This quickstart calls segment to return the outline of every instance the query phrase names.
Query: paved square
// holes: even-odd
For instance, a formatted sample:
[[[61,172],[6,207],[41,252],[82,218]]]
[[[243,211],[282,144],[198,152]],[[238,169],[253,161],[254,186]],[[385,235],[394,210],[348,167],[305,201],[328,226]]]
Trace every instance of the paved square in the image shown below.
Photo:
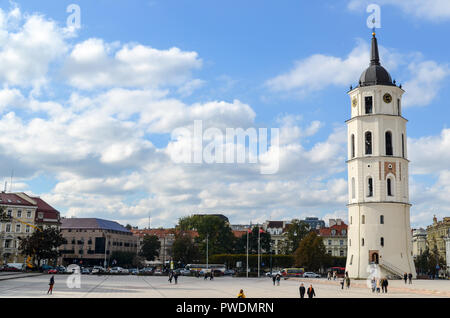
[[[280,286],[274,286],[270,278],[250,278],[216,277],[213,281],[192,277],[180,277],[177,285],[168,283],[168,277],[152,276],[103,276],[81,275],[81,289],[71,289],[67,287],[66,282],[68,275],[55,275],[54,295],[46,295],[50,275],[45,274],[37,276],[4,280],[0,280],[0,297],[51,297],[56,298],[60,297],[69,298],[125,298],[129,297],[144,298],[236,298],[239,290],[243,288],[247,298],[299,298],[298,288],[301,281],[306,285],[313,284],[317,298],[385,298],[398,297],[402,298],[419,297],[450,297],[450,280],[423,280],[413,281],[412,286],[399,280],[389,282],[388,294],[373,294],[366,286],[366,281],[352,281],[351,288],[342,290],[338,281],[329,281],[325,279],[294,279],[282,280]]]

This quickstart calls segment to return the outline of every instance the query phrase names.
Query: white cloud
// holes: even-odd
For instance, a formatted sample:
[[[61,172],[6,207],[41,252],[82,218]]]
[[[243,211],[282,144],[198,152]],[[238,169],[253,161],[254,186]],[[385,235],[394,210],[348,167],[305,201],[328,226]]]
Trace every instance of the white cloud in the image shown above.
[[[412,106],[425,106],[430,104],[437,95],[442,85],[443,80],[450,74],[450,68],[446,65],[440,65],[433,61],[426,61],[422,62],[413,62],[409,64],[408,68],[413,78],[404,83],[404,88],[407,93],[406,93],[403,100],[403,104],[405,107]]]
[[[121,45],[117,43],[107,44],[102,39],[92,38],[77,44],[71,52],[66,62],[64,74],[68,79],[69,84],[77,88],[88,90],[105,87],[126,87],[155,88],[169,85],[188,85],[192,71],[201,67],[202,63],[196,52],[184,52],[175,47],[165,50],[160,50],[139,44],[129,44]],[[199,85],[199,81],[191,83],[191,89]],[[190,88],[184,88],[185,92]]]
[[[12,85],[16,85],[26,87],[33,87],[37,90],[48,81],[47,75],[51,63],[58,59],[63,57],[68,48],[64,38],[64,32],[59,28],[55,22],[36,14],[22,16],[20,10],[16,7],[7,13],[0,9],[0,70],[0,81]]]
[[[417,18],[422,18],[433,22],[444,21],[450,19],[450,2],[446,0],[378,0],[376,3],[380,5],[393,6],[397,7],[410,16],[413,16]],[[347,7],[351,10],[365,10],[367,6],[374,2],[371,0],[350,0]]]

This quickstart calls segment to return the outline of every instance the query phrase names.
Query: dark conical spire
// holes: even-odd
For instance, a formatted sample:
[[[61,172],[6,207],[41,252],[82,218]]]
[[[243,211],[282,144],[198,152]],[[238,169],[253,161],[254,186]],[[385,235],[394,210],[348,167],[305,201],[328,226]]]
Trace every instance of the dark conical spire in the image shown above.
[[[385,68],[381,66],[380,62],[378,46],[377,39],[374,32],[372,33],[371,54],[370,65],[362,74],[359,81],[359,86],[385,85],[393,86],[395,85],[392,81],[391,76]]]
[[[380,65],[379,53],[378,48],[377,39],[375,35],[375,31],[371,34],[373,35],[372,39],[371,52],[371,61],[370,65]]]

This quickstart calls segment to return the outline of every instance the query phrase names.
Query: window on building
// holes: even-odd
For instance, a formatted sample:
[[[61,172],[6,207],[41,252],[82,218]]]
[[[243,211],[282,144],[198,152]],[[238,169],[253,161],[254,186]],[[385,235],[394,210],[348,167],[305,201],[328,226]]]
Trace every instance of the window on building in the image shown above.
[[[361,224],[365,224],[365,215],[362,215],[361,220]]]
[[[401,110],[400,99],[397,99],[397,104],[398,116],[401,116]]]
[[[385,134],[385,139],[386,155],[388,156],[392,156],[393,154],[392,137],[392,133],[389,131],[388,130]]]
[[[355,178],[352,178],[351,185],[352,200],[353,198],[354,200],[356,195],[355,190]]]
[[[365,133],[365,154],[368,155],[372,154],[372,133],[369,131]]]
[[[361,245],[362,246],[364,246],[364,238],[362,238]]]
[[[384,224],[384,215],[380,215],[380,224]]]
[[[328,240],[328,245],[332,245],[332,241],[330,240]]]
[[[349,239],[349,246],[351,246],[351,239]]]
[[[352,265],[353,257],[353,255],[351,255],[350,261],[350,265]]]
[[[343,246],[344,245],[344,241],[342,240],[340,240],[340,245]]]
[[[402,141],[402,157],[405,158],[405,149],[404,138],[404,134],[402,134],[401,139],[402,137],[401,143]]]
[[[31,211],[27,211],[27,218],[31,218],[32,216],[32,212]]]
[[[351,158],[354,158],[355,156],[355,136],[353,133],[351,136]]]
[[[5,228],[5,232],[11,232],[11,224],[6,224]]]
[[[16,232],[19,233],[21,232],[21,225],[20,224],[16,224]]]
[[[344,250],[340,250],[340,256],[344,256]]]
[[[26,225],[25,231],[26,233],[30,233],[30,226],[28,225]]]
[[[373,180],[370,176],[370,178],[368,178],[368,188],[367,197],[372,197],[373,195]]]
[[[7,216],[10,217],[12,217],[12,210],[8,210],[7,212]]]
[[[17,212],[17,217],[20,218],[22,217],[22,212],[23,211],[19,210]]]
[[[365,113],[368,114],[372,114],[373,110],[373,100],[372,96],[369,96],[365,97]]]
[[[393,179],[389,178],[387,180],[387,195],[389,196],[393,196],[392,185],[392,180]]]
[[[326,252],[330,255],[332,255],[332,251],[330,250],[329,250]]]
[[[352,224],[352,216],[350,216],[350,224]]]
[[[380,245],[383,246],[384,246],[384,239],[382,236],[380,239]]]

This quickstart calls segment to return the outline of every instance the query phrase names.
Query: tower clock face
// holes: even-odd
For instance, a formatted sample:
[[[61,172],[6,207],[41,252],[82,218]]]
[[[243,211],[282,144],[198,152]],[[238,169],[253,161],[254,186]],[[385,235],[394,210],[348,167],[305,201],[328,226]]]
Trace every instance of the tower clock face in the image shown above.
[[[392,96],[388,93],[386,93],[383,97],[384,102],[386,103],[390,103],[392,100]]]
[[[355,98],[353,98],[352,102],[352,106],[355,107],[357,106],[357,99]]]

